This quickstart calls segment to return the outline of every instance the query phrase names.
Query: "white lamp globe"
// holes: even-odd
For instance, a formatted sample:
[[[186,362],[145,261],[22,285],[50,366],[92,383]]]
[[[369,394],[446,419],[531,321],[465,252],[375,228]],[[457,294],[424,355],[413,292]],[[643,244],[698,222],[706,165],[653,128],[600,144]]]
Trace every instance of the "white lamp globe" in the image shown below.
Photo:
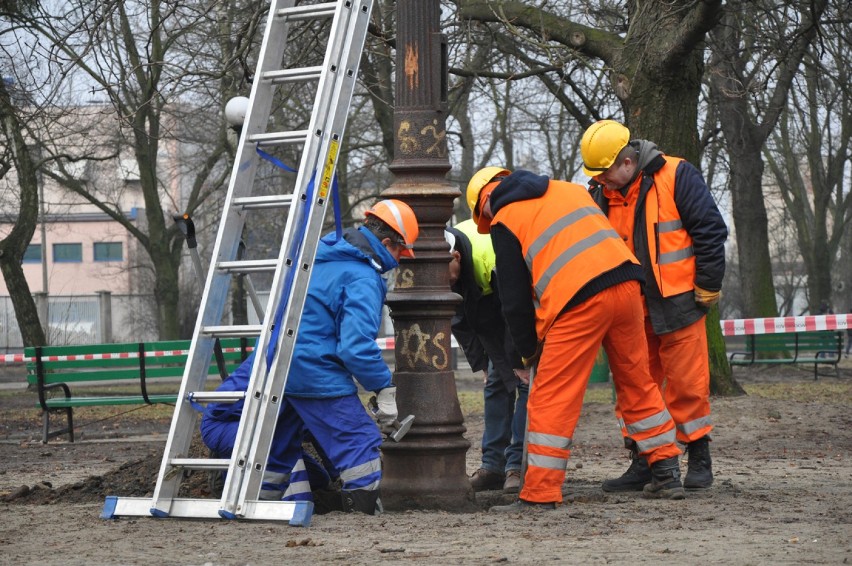
[[[233,127],[241,127],[244,123],[247,112],[248,111],[249,99],[243,96],[238,96],[231,99],[226,103],[225,110],[225,118],[229,125]]]

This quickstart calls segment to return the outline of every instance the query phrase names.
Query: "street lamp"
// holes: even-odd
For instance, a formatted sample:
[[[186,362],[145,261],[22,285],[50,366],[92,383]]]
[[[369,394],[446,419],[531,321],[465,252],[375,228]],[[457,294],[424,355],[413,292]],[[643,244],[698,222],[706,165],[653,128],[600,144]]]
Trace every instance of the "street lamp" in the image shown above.
[[[247,283],[251,294],[251,298],[257,310],[259,304],[250,280],[243,275],[237,276],[234,282],[235,286],[232,296],[232,314],[235,324],[248,324],[248,316],[245,301],[246,297],[245,288]],[[224,111],[226,121],[231,129],[236,133],[238,143],[241,136],[243,127],[249,107],[249,99],[244,96],[237,96],[232,98],[226,103]],[[243,241],[245,238],[246,228],[243,226]],[[241,250],[245,249],[242,241],[240,241]],[[259,309],[258,316],[262,318]]]
[[[244,96],[237,96],[232,98],[226,103],[224,111],[226,120],[231,128],[236,132],[239,137],[245,120],[249,105],[249,99]]]

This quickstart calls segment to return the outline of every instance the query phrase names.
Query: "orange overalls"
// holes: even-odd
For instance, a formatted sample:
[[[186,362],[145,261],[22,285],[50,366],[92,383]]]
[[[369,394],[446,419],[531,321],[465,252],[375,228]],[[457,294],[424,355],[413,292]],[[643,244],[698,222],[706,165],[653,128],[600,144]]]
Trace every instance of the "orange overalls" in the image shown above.
[[[550,181],[547,192],[539,198],[512,202],[499,209],[492,222],[504,225],[519,241],[530,273],[538,337],[544,344],[530,391],[528,405],[527,468],[520,499],[533,502],[562,502],[561,492],[575,428],[581,412],[584,393],[601,343],[608,354],[614,382],[629,436],[637,443],[639,452],[651,463],[679,455],[673,423],[657,387],[650,377],[643,323],[643,311],[639,282],[628,281],[611,286],[563,312],[565,306],[583,286],[600,276],[629,262],[638,263],[584,188],[572,183]]]
[[[647,340],[651,374],[663,393],[666,404],[677,426],[677,439],[685,444],[711,433],[712,427],[709,397],[709,355],[704,317],[684,327],[662,334],[655,334],[645,305],[645,332]],[[656,281],[646,281],[647,285],[657,285],[663,298],[694,290],[695,262],[691,252],[692,239],[682,226],[674,199],[675,171],[681,159],[666,157],[666,163],[654,176],[654,183],[649,190],[639,214],[645,214],[647,253]],[[620,191],[607,189],[603,192],[609,202],[608,217],[613,226],[631,250],[635,253],[635,225],[642,175],[638,175],[623,196]],[[626,435],[620,399],[616,403],[616,414],[622,425],[622,432]]]

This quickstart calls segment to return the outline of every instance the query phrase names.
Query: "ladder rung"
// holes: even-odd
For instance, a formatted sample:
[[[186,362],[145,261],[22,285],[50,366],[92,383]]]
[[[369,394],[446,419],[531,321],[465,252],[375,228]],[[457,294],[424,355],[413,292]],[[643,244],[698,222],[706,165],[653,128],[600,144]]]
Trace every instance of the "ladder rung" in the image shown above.
[[[191,393],[187,396],[191,401],[204,403],[215,402],[236,402],[244,399],[247,394],[243,391],[200,391]]]
[[[273,259],[265,260],[249,260],[227,261],[218,263],[217,268],[222,271],[228,273],[244,273],[267,272],[273,272],[277,265],[277,260]]]
[[[230,463],[230,459],[208,459],[186,458],[174,458],[168,461],[171,466],[192,470],[224,470],[228,469]]]
[[[268,132],[268,133],[255,134],[248,136],[248,141],[257,143],[260,145],[279,145],[304,143],[310,133],[306,130],[296,130],[294,131]]]
[[[293,7],[280,9],[276,14],[277,17],[284,18],[290,21],[303,21],[307,20],[333,16],[336,9],[336,2],[329,2],[320,4],[310,5],[295,6]]]
[[[274,84],[279,84],[289,82],[316,80],[320,78],[323,67],[319,66],[309,67],[270,71],[263,73],[262,78]]]
[[[201,328],[204,334],[216,337],[254,337],[259,336],[262,330],[262,325],[241,325],[239,326],[208,326]]]
[[[289,206],[292,203],[293,195],[268,195],[264,196],[238,197],[232,200],[233,205],[241,207],[244,209],[254,209],[281,208]]]

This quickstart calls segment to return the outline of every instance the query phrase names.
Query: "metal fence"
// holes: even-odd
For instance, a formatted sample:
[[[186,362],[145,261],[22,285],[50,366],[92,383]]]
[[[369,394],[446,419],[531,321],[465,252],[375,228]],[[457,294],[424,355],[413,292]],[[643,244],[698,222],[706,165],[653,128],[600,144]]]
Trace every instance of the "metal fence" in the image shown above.
[[[51,345],[75,345],[133,341],[149,341],[157,339],[156,318],[156,308],[152,296],[128,295],[112,295],[106,292],[96,295],[74,296],[47,296],[48,324],[46,330],[47,343]],[[0,351],[7,353],[23,351],[24,345],[10,297],[0,295]]]

